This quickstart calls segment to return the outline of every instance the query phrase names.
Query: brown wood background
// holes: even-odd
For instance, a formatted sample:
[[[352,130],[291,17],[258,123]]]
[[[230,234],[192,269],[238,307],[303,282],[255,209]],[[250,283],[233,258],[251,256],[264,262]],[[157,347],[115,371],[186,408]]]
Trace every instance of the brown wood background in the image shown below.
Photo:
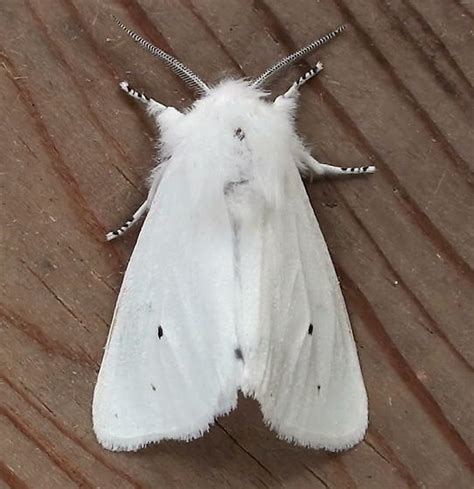
[[[214,0],[83,0],[3,0],[0,5],[0,146],[2,166],[2,280],[0,478],[2,487],[23,488],[116,487],[185,488],[473,488],[473,275],[472,112],[474,70],[472,33],[474,6],[469,0]],[[115,454],[103,450],[91,432],[91,397],[117,293],[138,230],[113,244],[104,242],[104,232],[119,225],[142,202],[153,151],[154,128],[138,105],[119,90],[117,83],[125,78],[166,104],[185,107],[193,96],[165,66],[144,53],[114,25],[112,13],[212,82],[226,75],[257,75],[280,57],[345,21],[351,29],[309,59],[325,61],[326,71],[303,89],[298,127],[319,159],[344,166],[375,163],[379,170],[375,176],[308,184],[308,190],[339,273],[353,324],[370,399],[370,428],[366,440],[348,453],[330,454],[294,447],[278,440],[262,423],[257,404],[244,398],[235,412],[221,419],[206,436],[192,443],[163,443],[137,453]],[[272,86],[277,94],[308,66],[303,64],[288,71]]]

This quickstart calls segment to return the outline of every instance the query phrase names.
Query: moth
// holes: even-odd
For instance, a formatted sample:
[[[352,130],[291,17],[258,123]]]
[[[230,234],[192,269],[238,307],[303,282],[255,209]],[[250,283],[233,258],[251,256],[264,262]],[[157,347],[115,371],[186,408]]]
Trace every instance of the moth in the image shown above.
[[[301,179],[300,173],[324,176],[373,173],[375,167],[340,168],[318,162],[305,147],[295,128],[294,116],[300,87],[319,74],[324,67],[320,62],[293,83],[287,91],[272,101],[262,87],[276,74],[343,31],[344,25],[281,60],[253,80],[226,79],[210,87],[185,65],[116,21],[140,46],[165,63],[201,96],[184,113],[157,101],[122,82],[120,87],[143,105],[160,130],[160,145],[147,199],[124,226],[106,236],[110,240],[126,232],[143,214],[148,213],[124,276],[95,389],[93,403],[93,425],[98,441],[109,450],[136,450],[152,442],[169,439],[190,440],[203,435],[218,417],[235,409],[239,391],[258,400],[265,422],[283,439],[305,446],[335,451],[349,448],[363,439],[368,423],[367,397],[350,323],[333,264]]]

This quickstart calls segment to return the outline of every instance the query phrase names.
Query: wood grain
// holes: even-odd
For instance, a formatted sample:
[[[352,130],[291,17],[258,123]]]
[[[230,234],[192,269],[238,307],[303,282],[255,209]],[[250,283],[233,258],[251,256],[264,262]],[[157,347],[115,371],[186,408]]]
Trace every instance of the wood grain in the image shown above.
[[[4,0],[0,6],[0,142],[2,158],[1,396],[0,487],[20,488],[117,487],[181,488],[262,487],[312,488],[468,488],[473,486],[474,407],[472,394],[474,350],[472,330],[473,250],[472,104],[474,75],[471,3],[461,0],[367,0],[278,1],[274,0],[108,0],[103,2],[71,0]],[[129,455],[103,451],[92,435],[90,413],[92,393],[116,297],[138,230],[113,243],[104,242],[104,233],[120,223],[146,196],[145,180],[150,168],[156,131],[143,113],[118,90],[117,82],[126,78],[164,103],[185,108],[194,96],[167,68],[143,53],[110,21],[113,14],[180,59],[211,84],[224,76],[253,76],[284,55],[343,22],[351,26],[345,34],[276,80],[271,89],[277,94],[317,58],[326,62],[325,74],[304,88],[297,124],[319,159],[345,166],[373,162],[380,169],[374,177],[309,183],[307,188],[336,265],[351,316],[370,399],[370,427],[366,440],[348,453],[331,454],[298,448],[279,441],[263,424],[256,402],[242,398],[236,411],[220,419],[206,436],[189,444],[168,442]]]

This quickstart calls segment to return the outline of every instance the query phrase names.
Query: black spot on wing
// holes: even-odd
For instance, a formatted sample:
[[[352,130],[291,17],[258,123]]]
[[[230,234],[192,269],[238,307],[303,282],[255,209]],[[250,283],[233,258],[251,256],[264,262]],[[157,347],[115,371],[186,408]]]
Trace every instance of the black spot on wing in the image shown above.
[[[158,327],[157,336],[158,334],[158,339],[161,339],[163,335],[164,334],[163,329],[161,325],[159,325]]]
[[[311,335],[313,334],[313,324],[311,323],[308,328],[308,334]]]
[[[151,384],[151,387],[153,391],[156,391],[156,389],[155,385]]]
[[[239,360],[243,361],[243,356],[242,352],[240,348],[236,348],[235,350],[234,348],[234,354],[236,359]]]
[[[234,135],[236,137],[241,141],[245,138],[245,134],[243,130],[240,127],[235,130]]]
[[[318,395],[320,392],[321,386],[319,385],[317,385]]]

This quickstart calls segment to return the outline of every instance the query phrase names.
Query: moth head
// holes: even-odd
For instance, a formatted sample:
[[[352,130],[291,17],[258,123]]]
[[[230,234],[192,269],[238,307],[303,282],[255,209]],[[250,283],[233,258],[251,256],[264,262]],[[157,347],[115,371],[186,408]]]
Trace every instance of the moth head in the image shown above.
[[[233,79],[229,78],[223,80],[211,87],[205,98],[206,102],[211,102],[215,104],[215,106],[228,106],[241,104],[247,100],[251,102],[269,95],[269,93],[257,88],[253,86],[253,82],[248,80],[240,79]],[[194,104],[199,105],[201,101],[199,100]]]
[[[157,47],[127,27],[119,20],[114,16],[116,22],[129,36],[143,48],[154,56],[163,61],[188,85],[200,94],[208,94],[210,90],[209,86],[189,68],[171,55]],[[261,88],[277,73],[305,56],[315,49],[326,43],[340,33],[345,30],[346,26],[342,25],[329,33],[315,40],[306,46],[280,60],[272,65],[261,74],[250,82],[249,86],[255,88]]]

